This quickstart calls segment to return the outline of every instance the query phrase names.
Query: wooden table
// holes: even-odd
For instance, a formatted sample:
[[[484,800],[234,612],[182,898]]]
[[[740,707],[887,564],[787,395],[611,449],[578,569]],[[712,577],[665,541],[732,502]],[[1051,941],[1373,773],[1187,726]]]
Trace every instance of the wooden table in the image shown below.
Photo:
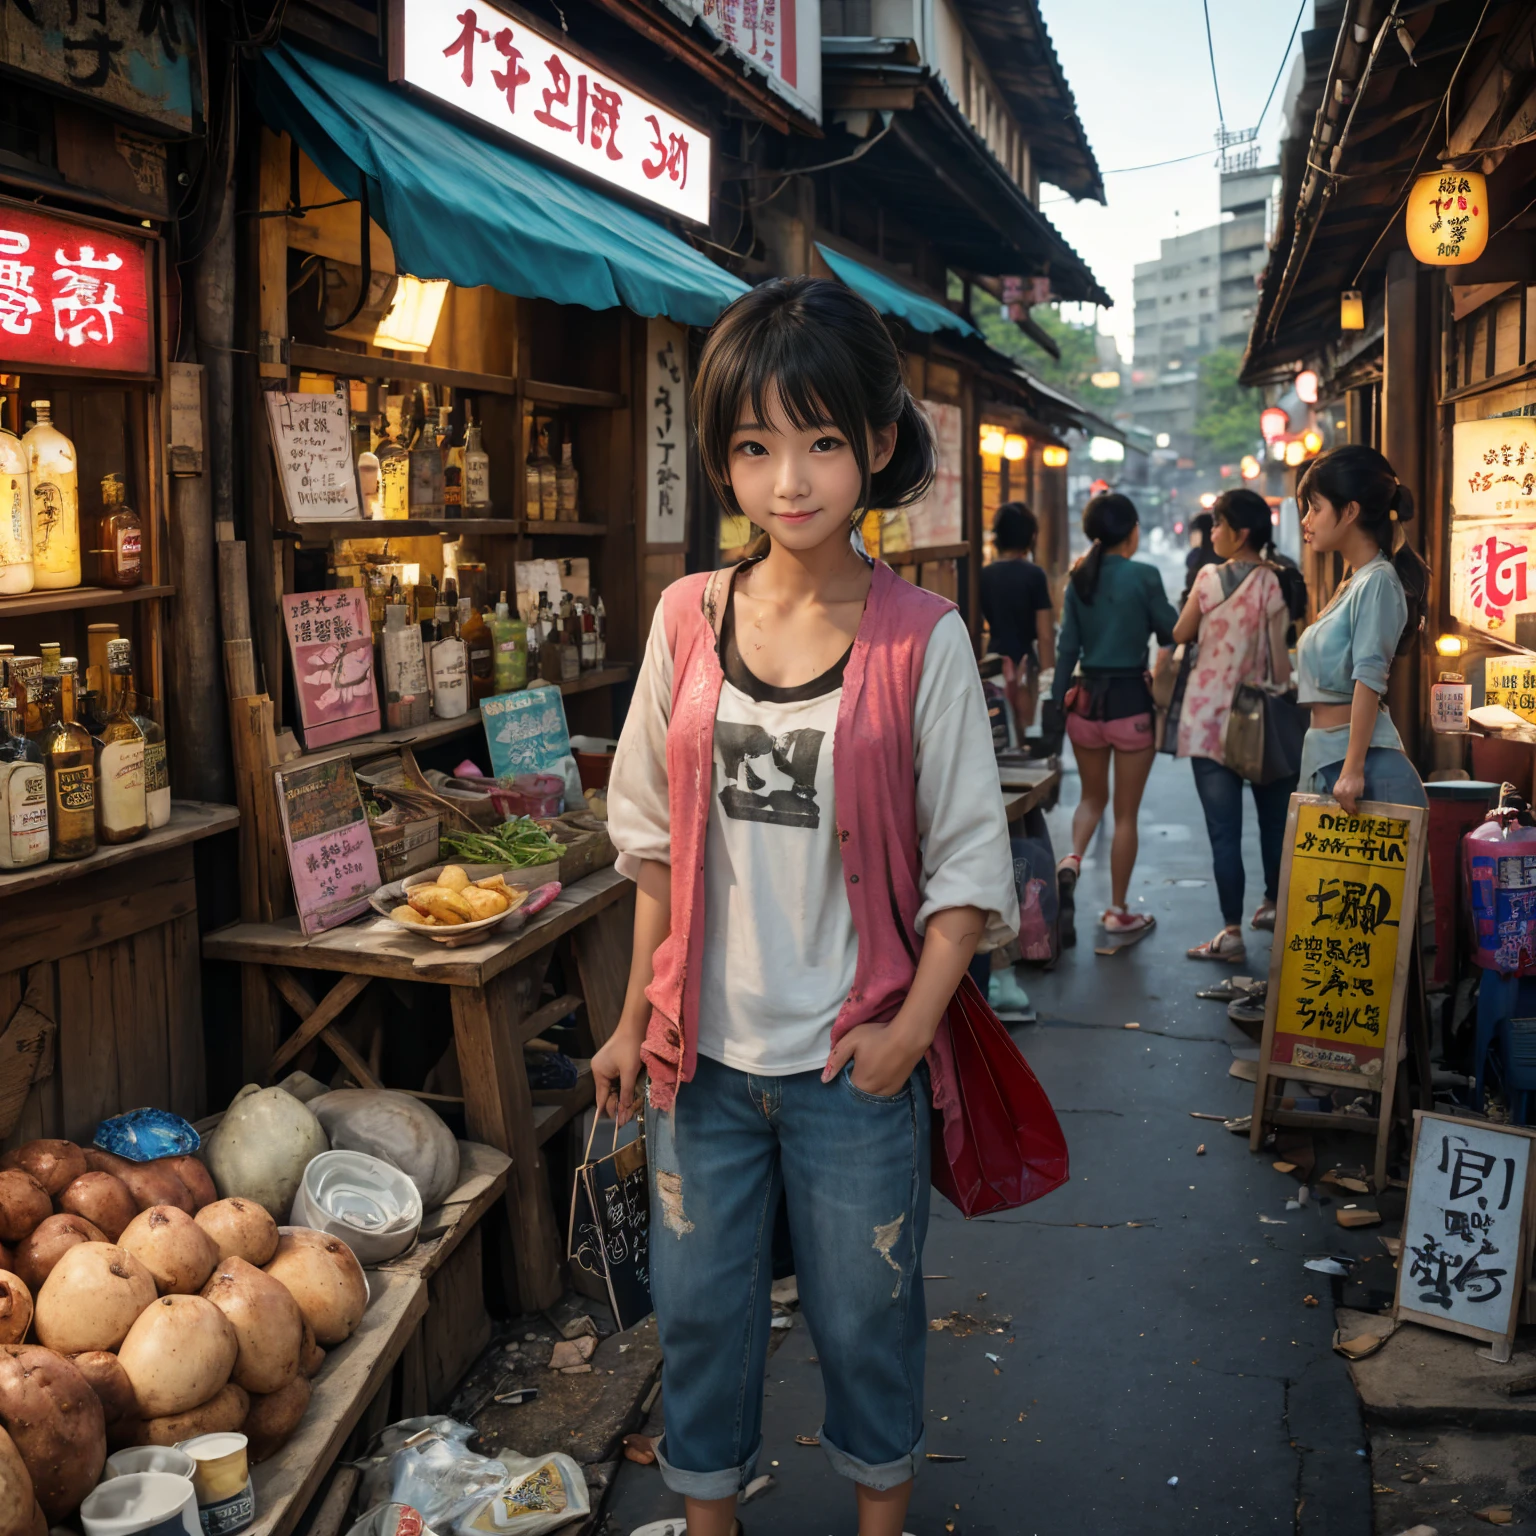
[[[521,1046],[578,1009],[582,1012],[581,1043],[594,1051],[608,1039],[617,1023],[627,984],[633,921],[633,884],[608,867],[568,887],[550,907],[522,927],[462,949],[445,947],[372,915],[311,939],[301,933],[296,917],[272,923],[237,923],[206,936],[204,956],[243,965],[243,1052],[247,1081],[274,1081],[307,1044],[320,1040],[333,1049],[360,1086],[384,1087],[334,1025],[375,978],[449,986],[467,1135],[510,1157],[504,1197],[513,1238],[517,1303],[527,1311],[550,1306],[561,1294],[562,1231],[553,1208],[541,1147],[593,1100],[592,1081],[584,1066],[575,1088],[559,1092],[530,1091]],[[568,937],[581,987],[540,1005],[541,990],[556,942]],[[302,971],[340,973],[328,992],[317,998],[299,976]],[[280,1000],[298,1016],[300,1026],[283,1041],[280,1029]]]
[[[1020,821],[1032,811],[1044,808],[1060,788],[1061,773],[1059,768],[1051,768],[1042,763],[1038,766],[1000,766],[1000,778],[1006,812],[1010,824]]]

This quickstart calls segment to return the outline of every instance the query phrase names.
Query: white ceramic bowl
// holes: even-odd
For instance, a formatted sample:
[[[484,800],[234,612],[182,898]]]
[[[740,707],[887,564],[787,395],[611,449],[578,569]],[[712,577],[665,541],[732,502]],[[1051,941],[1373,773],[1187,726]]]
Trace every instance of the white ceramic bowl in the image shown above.
[[[188,1478],[157,1471],[129,1473],[103,1481],[84,1498],[79,1511],[85,1536],[127,1536],[153,1528],[166,1536],[202,1536],[193,1482]]]
[[[378,1265],[402,1254],[414,1243],[423,1215],[420,1193],[414,1183],[400,1170],[370,1154],[347,1150],[333,1150],[314,1157],[307,1165],[289,1217],[292,1225],[311,1228],[345,1240],[363,1266]]]

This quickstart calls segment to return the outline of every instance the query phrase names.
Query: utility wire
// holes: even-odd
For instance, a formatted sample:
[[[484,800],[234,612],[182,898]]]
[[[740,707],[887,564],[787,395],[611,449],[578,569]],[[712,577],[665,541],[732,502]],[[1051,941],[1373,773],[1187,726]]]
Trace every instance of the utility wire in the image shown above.
[[[1303,0],[1298,10],[1291,34],[1282,56],[1280,65],[1256,124],[1256,128],[1261,127],[1290,58],[1291,49],[1294,44],[1308,0]]]
[[[1205,28],[1212,79],[1220,126],[1224,132],[1225,124],[1219,88],[1209,10],[1209,0],[1202,0]]]

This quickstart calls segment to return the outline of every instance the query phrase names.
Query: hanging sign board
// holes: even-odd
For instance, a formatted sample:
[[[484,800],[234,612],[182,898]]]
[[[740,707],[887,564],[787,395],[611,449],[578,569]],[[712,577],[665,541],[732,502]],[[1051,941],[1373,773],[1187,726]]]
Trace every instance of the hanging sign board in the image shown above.
[[[648,319],[645,388],[646,426],[646,510],[645,537],[648,545],[684,545],[687,538],[687,330],[682,326],[663,318]]]
[[[1443,674],[1430,688],[1430,723],[1433,731],[1442,734],[1464,734],[1469,732],[1468,709],[1468,684],[1460,674]]]
[[[711,143],[709,135],[582,56],[484,0],[392,0],[390,79],[405,83],[603,183],[690,220],[708,223],[711,180]]]
[[[278,390],[264,391],[271,438],[288,517],[294,522],[362,519],[361,503],[352,452],[347,395],[341,385],[334,394],[290,393]]]
[[[190,133],[202,108],[202,73],[197,25],[191,0],[157,0],[147,5],[127,5],[101,0],[19,0],[0,7],[0,66],[110,110],[129,113],[181,134]]]
[[[149,244],[140,232],[97,222],[85,223],[0,200],[0,363],[40,369],[57,368],[134,375],[153,374],[155,363]],[[15,10],[0,11],[0,27]]]
[[[1536,418],[1497,417],[1456,423],[1453,428],[1451,560],[1451,611],[1458,620],[1478,631],[1516,642],[1520,616],[1536,614],[1536,583],[1531,574],[1531,557],[1536,548]]]
[[[720,42],[751,75],[759,76],[771,91],[817,122],[822,118],[820,0],[662,0],[667,7],[686,22],[697,24]]]
[[[1340,1127],[1378,1132],[1378,1177],[1384,1176],[1385,1133],[1389,1120],[1414,942],[1427,815],[1421,808],[1361,801],[1353,816],[1327,796],[1292,795],[1287,822],[1251,1136],[1257,1150],[1266,1125],[1284,1122],[1268,1099],[1277,1079],[1302,1079],[1380,1094],[1380,1112],[1375,1120],[1339,1115]]]
[[[381,883],[374,843],[350,759],[345,758],[275,770],[275,778],[298,915],[306,936],[340,925],[368,910],[368,897]]]
[[[1507,1358],[1525,1291],[1531,1228],[1532,1131],[1415,1110],[1415,1129],[1394,1311],[1396,1317],[1471,1337],[1495,1341],[1497,1357]]]

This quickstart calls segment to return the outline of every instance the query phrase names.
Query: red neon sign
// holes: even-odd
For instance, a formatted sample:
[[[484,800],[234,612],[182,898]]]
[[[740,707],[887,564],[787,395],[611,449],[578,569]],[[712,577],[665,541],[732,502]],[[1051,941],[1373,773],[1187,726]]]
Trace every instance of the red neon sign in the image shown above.
[[[0,361],[11,366],[78,369],[143,375],[153,371],[155,354],[149,298],[149,256],[147,242],[132,232],[73,220],[0,202]]]

